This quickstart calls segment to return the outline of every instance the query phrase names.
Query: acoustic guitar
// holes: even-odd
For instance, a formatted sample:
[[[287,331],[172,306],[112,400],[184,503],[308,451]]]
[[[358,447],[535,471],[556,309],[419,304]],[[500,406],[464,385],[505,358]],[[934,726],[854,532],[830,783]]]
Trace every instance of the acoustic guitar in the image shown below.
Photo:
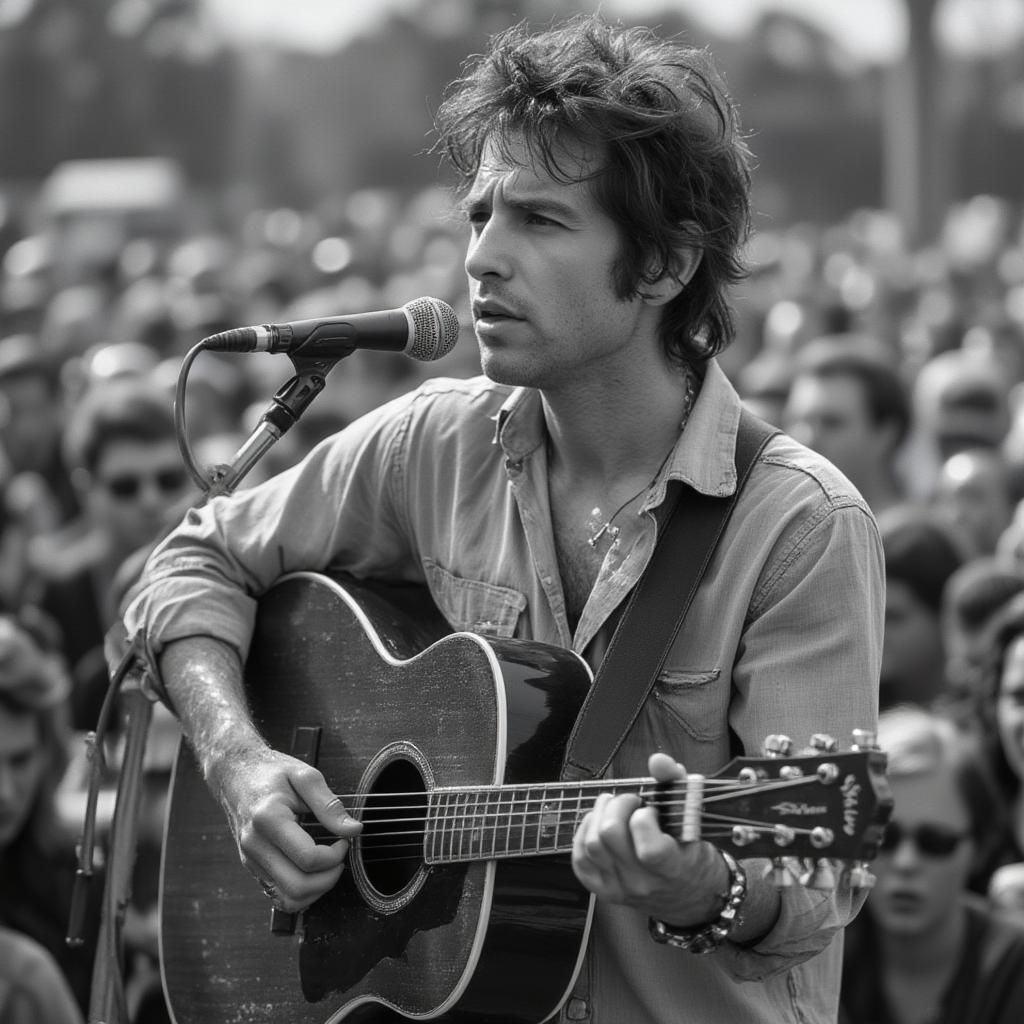
[[[175,1024],[316,1024],[406,1020],[539,1022],[554,1016],[570,992],[587,942],[593,901],[572,874],[569,855],[577,825],[600,792],[636,792],[656,807],[663,827],[683,840],[702,838],[739,857],[773,857],[781,881],[801,873],[812,884],[846,871],[854,884],[868,884],[866,864],[875,854],[891,807],[883,755],[861,736],[863,749],[840,752],[821,737],[810,754],[793,755],[781,736],[771,739],[772,756],[736,759],[714,775],[663,786],[648,778],[558,782],[567,739],[592,679],[587,665],[573,653],[545,644],[449,632],[432,607],[416,604],[408,594],[302,572],[282,578],[261,600],[245,679],[254,719],[271,745],[316,764],[362,826],[338,885],[298,917],[273,910],[242,863],[220,807],[210,795],[187,747],[178,752],[170,795],[161,879],[161,968]],[[332,838],[311,818],[305,825],[324,842]]]

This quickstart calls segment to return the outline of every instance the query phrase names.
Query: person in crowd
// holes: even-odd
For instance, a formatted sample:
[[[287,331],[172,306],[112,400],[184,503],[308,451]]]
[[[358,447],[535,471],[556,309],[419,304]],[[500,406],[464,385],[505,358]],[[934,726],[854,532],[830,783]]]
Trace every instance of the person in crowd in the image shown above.
[[[880,707],[884,709],[904,702],[927,706],[945,695],[945,674],[946,652],[942,618],[944,588],[952,575],[967,560],[968,548],[952,527],[930,508],[904,504],[878,516],[885,558],[886,595],[884,644],[880,688]]]
[[[826,457],[852,481],[876,515],[905,501],[906,495],[896,473],[896,456],[907,434],[910,418],[909,398],[898,372],[876,353],[850,341],[839,335],[809,343],[797,360],[797,365],[787,398],[783,422],[790,435]]]
[[[945,656],[945,676],[951,708],[957,708],[956,717],[967,728],[987,728],[992,725],[991,698],[986,687],[994,653],[994,630],[1002,612],[1024,589],[1024,571],[1014,563],[994,556],[983,556],[969,559],[952,573],[945,584],[941,605],[941,622]]]
[[[51,955],[41,946],[25,935],[0,926],[0,1021],[4,1024],[82,1024],[84,1017],[70,990],[67,981]]]
[[[949,721],[922,708],[898,707],[880,714],[878,744],[887,755],[894,807],[874,869],[877,879],[863,912],[849,930],[844,960],[840,1022],[850,1024],[1012,1024],[1024,1016],[1024,930],[993,913],[982,898],[967,892],[967,882],[975,865],[985,861],[1002,812],[998,791],[977,748]]]
[[[31,575],[31,550],[37,538],[45,538],[75,518],[80,506],[60,450],[60,434],[63,422],[63,393],[58,362],[40,353],[34,336],[25,333],[0,339],[0,610],[15,611],[26,601],[25,588]]]
[[[0,616],[0,925],[37,942],[58,965],[83,1014],[87,1010],[99,922],[101,882],[91,887],[83,921],[80,948],[70,948],[65,942],[70,923],[71,898],[76,868],[75,832],[63,818],[57,795],[67,767],[69,754],[68,706],[69,682],[59,658],[10,616]],[[27,971],[49,972],[41,956],[23,948],[13,950]],[[11,961],[0,958],[5,968]]]
[[[1017,599],[1006,606],[994,630],[993,693],[996,742],[994,757],[997,777],[1002,786],[1004,798],[1009,811],[1009,840],[1000,859],[1006,863],[1024,860],[1024,601]]]
[[[154,542],[180,516],[197,493],[180,458],[170,398],[145,378],[129,375],[90,386],[70,414],[63,444],[83,509],[83,521],[37,550],[34,584],[26,590],[31,600],[52,617],[62,636],[62,650],[75,681],[72,695],[73,725],[78,730],[93,729],[107,686],[107,667],[102,647],[106,632],[117,620],[118,574],[128,557]]]
[[[268,747],[248,715],[241,679],[256,601],[282,574],[299,568],[426,585],[452,626],[571,647],[597,667],[607,648],[620,605],[652,558],[658,523],[679,491],[724,497],[736,492],[735,445],[742,404],[714,357],[733,337],[728,289],[743,273],[740,257],[749,222],[749,157],[730,101],[704,52],[586,15],[534,35],[521,25],[500,33],[450,90],[438,116],[439,146],[461,176],[468,241],[465,262],[484,377],[435,380],[376,409],[316,447],[295,469],[191,513],[153,553],[124,620],[155,686],[163,687],[232,826],[243,862],[275,906],[292,912],[308,906],[338,883],[349,844],[361,829],[314,767]],[[777,433],[757,459],[656,684],[610,767],[610,777],[650,773],[663,780],[716,771],[739,751],[756,752],[770,733],[809,736],[825,727],[841,736],[874,724],[883,629],[883,555],[873,515],[853,486],[822,457]],[[775,885],[756,858],[742,863],[705,841],[678,843],[636,797],[605,793],[581,820],[573,844],[572,869],[597,900],[586,965],[563,1010],[568,1019],[644,1022],[835,1020],[843,929],[862,901],[844,880],[829,892]],[[307,808],[338,841],[315,845],[296,820]]]
[[[991,448],[973,448],[956,453],[944,461],[940,471],[934,505],[954,522],[970,542],[973,555],[989,555],[995,552],[1003,535],[1012,522],[1014,510],[1006,465],[999,450]]]
[[[39,529],[50,529],[73,518],[79,510],[78,499],[62,456],[61,443],[64,411],[59,366],[52,357],[41,354],[37,340],[29,334],[10,336],[0,340],[0,457],[4,461],[3,477],[8,480],[30,473],[44,485],[34,515],[40,522]]]
[[[931,500],[934,496],[943,463],[957,452],[979,448],[999,449],[1006,438],[1011,425],[1010,387],[998,362],[982,353],[957,347],[937,353],[925,363],[914,378],[911,397],[913,432],[901,462],[910,477],[908,483],[911,496],[920,500]]]

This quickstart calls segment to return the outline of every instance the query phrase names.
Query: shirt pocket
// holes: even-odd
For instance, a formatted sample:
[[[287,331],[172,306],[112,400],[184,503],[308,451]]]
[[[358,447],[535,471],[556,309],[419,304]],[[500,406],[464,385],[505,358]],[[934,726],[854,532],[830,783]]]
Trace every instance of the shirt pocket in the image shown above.
[[[424,566],[426,580],[435,604],[455,631],[465,631],[508,638],[513,636],[520,616],[527,604],[526,596],[513,588],[459,577],[431,559],[425,559]]]
[[[653,695],[657,707],[661,708],[695,740],[706,742],[718,739],[722,730],[722,717],[716,697],[716,686],[721,674],[720,669],[696,670],[669,669],[662,672],[655,683]]]

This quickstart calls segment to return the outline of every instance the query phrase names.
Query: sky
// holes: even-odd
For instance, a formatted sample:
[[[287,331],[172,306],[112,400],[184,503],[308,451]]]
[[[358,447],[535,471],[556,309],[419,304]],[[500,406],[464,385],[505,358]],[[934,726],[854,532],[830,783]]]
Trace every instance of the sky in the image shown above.
[[[855,56],[868,60],[888,60],[899,48],[903,33],[898,0],[599,0],[580,0],[581,9],[600,6],[610,14],[620,13],[656,20],[659,13],[673,6],[695,16],[720,33],[735,34],[750,26],[763,9],[787,9],[801,12],[835,31]],[[313,49],[329,49],[379,24],[391,11],[415,9],[425,2],[436,4],[440,12],[447,4],[436,0],[288,0],[206,0],[215,17],[240,39],[275,38]],[[471,10],[473,0],[456,1],[454,6]],[[969,0],[974,3],[987,3],[991,0]]]
[[[595,8],[655,22],[661,12],[674,7],[695,17],[717,33],[728,35],[742,34],[764,10],[786,10],[800,13],[830,31],[856,61],[884,64],[898,58],[904,49],[906,36],[904,4],[915,0],[580,0],[573,8]],[[313,50],[329,51],[373,28],[395,10],[411,10],[430,3],[438,18],[464,16],[474,8],[472,0],[251,0],[205,0],[216,19],[240,41],[277,40]],[[963,54],[1011,49],[1024,42],[1024,0],[940,0],[937,34],[944,49]]]

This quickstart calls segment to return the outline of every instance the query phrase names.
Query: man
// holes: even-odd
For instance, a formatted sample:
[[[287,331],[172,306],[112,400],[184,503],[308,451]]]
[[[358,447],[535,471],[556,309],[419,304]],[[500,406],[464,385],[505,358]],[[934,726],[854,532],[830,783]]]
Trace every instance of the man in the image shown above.
[[[904,497],[895,469],[895,457],[907,433],[909,422],[909,401],[899,375],[878,356],[857,349],[852,343],[833,338],[812,342],[804,354],[790,388],[783,421],[792,436],[829,459],[855,485],[876,515],[900,503]]]
[[[942,464],[937,485],[935,504],[960,530],[970,545],[973,556],[987,556],[995,553],[1004,534],[1013,522],[1014,508],[1007,465],[1000,451],[994,448],[979,447],[962,450],[948,457]]]
[[[743,271],[737,255],[749,223],[747,156],[731,105],[702,53],[667,43],[645,30],[623,30],[584,17],[531,38],[521,26],[502,34],[451,91],[439,114],[441,145],[468,186],[463,203],[470,227],[466,263],[484,378],[434,381],[357,421],[280,477],[197,511],[156,551],[126,616],[128,635],[149,645],[206,777],[227,811],[244,862],[285,910],[304,908],[337,883],[349,841],[359,832],[317,771],[267,747],[249,720],[240,679],[257,595],[292,568],[344,570],[357,576],[424,583],[452,626],[572,647],[597,666],[607,646],[616,612],[650,558],[667,489],[681,486],[724,497],[736,489],[734,447],[741,402],[712,358],[732,337],[726,289]],[[842,737],[875,721],[883,610],[881,551],[874,520],[859,495],[823,460],[780,435],[754,469],[659,680],[612,765],[611,775],[713,773],[741,748],[755,753],[769,732],[806,738],[824,727]],[[573,869],[598,900],[588,959],[564,1012],[569,1019],[630,1022],[834,1020],[843,928],[852,913],[851,891],[777,890],[750,861],[739,922],[709,956],[696,956],[650,937],[708,935],[734,893],[739,872],[708,842],[676,843],[633,796],[600,797],[575,834]],[[340,841],[315,847],[294,820],[307,807]]]
[[[34,515],[43,522],[34,524],[40,530],[57,526],[76,514],[79,506],[65,466],[61,459],[60,440],[63,427],[61,382],[55,362],[40,353],[39,341],[35,336],[24,334],[0,339],[0,461],[5,479],[32,473],[42,486],[41,496]]]
[[[0,1020],[30,1020],[52,1021],[81,1020],[87,1007],[100,915],[99,891],[90,892],[80,934],[84,945],[72,948],[66,942],[75,873],[75,832],[66,826],[58,792],[68,767],[67,699],[70,685],[58,657],[12,616],[0,615],[0,954]],[[13,1006],[35,1003],[36,1017],[16,1016]]]
[[[61,633],[61,649],[74,679],[71,701],[73,728],[84,731],[94,728],[107,687],[103,647],[104,635],[117,618],[117,575],[128,558],[156,541],[194,499],[195,490],[181,461],[175,436],[174,416],[169,397],[144,378],[127,375],[93,384],[72,408],[64,437],[65,458],[82,505],[82,515],[67,529],[37,543],[34,549],[34,576],[26,586],[26,594],[51,617]]]
[[[880,705],[882,709],[908,703],[926,707],[950,698],[945,671],[946,648],[942,614],[942,604],[946,583],[967,558],[967,547],[955,528],[932,509],[907,504],[882,514],[878,519],[885,559],[886,587],[885,629],[880,685]]]

